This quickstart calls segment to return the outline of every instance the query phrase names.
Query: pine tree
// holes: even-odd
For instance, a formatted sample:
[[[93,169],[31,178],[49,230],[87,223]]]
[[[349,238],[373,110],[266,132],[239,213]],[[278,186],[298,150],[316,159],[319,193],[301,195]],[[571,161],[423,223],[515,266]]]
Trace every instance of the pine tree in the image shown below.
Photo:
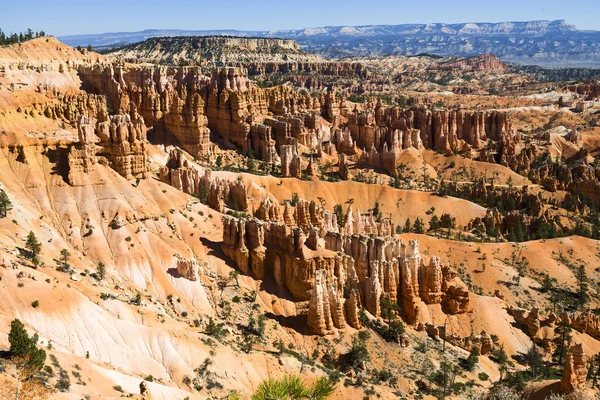
[[[472,371],[473,371],[475,367],[478,363],[479,361],[479,357],[480,353],[478,348],[477,347],[473,347],[468,357],[465,362],[465,366],[467,370]]]
[[[407,233],[411,232],[411,222],[409,218],[407,218],[404,228],[404,232]]]
[[[559,344],[554,354],[559,356],[559,365],[562,365],[568,349],[568,343],[570,342],[572,329],[568,322],[562,320],[555,329],[555,333],[559,335]]]
[[[46,358],[46,352],[42,349],[37,349],[38,335],[34,334],[31,338],[27,333],[23,324],[20,320],[16,319],[11,322],[11,329],[8,336],[10,347],[11,358],[23,358],[28,360],[27,364],[40,370],[43,366]]]
[[[424,233],[424,229],[422,220],[421,218],[417,218],[414,223],[413,228],[415,233],[422,234]]]
[[[13,208],[12,202],[11,201],[7,193],[2,189],[0,189],[0,209],[5,217],[7,216],[7,212]]]
[[[105,279],[106,272],[106,268],[102,261],[98,262],[97,271],[98,280],[100,280],[101,281]]]
[[[534,377],[538,375],[544,363],[542,355],[535,344],[533,344],[525,355],[525,357],[527,364],[530,368],[531,375]]]
[[[429,225],[429,230],[433,230],[437,238],[438,234],[438,231],[440,227],[441,226],[439,216],[438,218],[435,214],[430,220]]]
[[[62,249],[60,252],[63,262],[63,267],[65,271],[68,271],[69,267],[68,260],[71,254],[70,253],[67,249]]]
[[[582,264],[578,269],[577,277],[578,283],[578,302],[581,308],[589,301],[589,292],[587,283],[588,279],[585,270],[585,268]]]
[[[26,249],[30,252],[31,258],[35,258],[40,254],[41,250],[41,244],[38,240],[33,231],[30,231],[27,237],[27,240],[25,245]]]

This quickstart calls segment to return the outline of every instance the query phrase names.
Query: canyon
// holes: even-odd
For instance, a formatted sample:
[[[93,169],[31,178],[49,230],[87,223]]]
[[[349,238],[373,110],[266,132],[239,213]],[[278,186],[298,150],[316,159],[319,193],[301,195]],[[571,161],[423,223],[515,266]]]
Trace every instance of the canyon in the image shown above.
[[[40,372],[54,399],[128,397],[147,399],[251,398],[262,382],[297,374],[308,384],[325,377],[335,388],[331,398],[407,398],[488,396],[514,388],[533,399],[552,393],[594,395],[600,337],[598,306],[599,172],[596,158],[600,139],[595,82],[545,83],[515,72],[490,53],[470,58],[397,57],[330,60],[304,51],[297,42],[270,38],[186,37],[153,39],[106,54],[71,47],[52,37],[42,37],[0,48],[0,189],[9,201],[0,212],[0,350],[9,349],[12,320],[19,319],[49,356]],[[7,352],[0,355],[0,389],[14,385],[16,366]],[[38,240],[41,249],[32,252],[30,234]],[[452,373],[454,385],[449,387],[444,374]]]

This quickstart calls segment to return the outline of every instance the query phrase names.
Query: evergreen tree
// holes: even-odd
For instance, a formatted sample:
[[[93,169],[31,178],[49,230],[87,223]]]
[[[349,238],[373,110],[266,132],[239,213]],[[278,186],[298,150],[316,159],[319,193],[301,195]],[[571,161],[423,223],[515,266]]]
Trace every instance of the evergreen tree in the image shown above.
[[[62,258],[63,263],[63,267],[65,271],[68,271],[69,267],[68,260],[71,254],[70,253],[67,249],[62,249],[60,252],[60,254]]]
[[[552,281],[548,273],[545,273],[543,282],[542,287],[542,291],[543,293],[547,293],[551,291],[552,289]]]
[[[421,218],[417,218],[413,226],[414,232],[419,234],[423,234],[424,232],[423,222]]]
[[[8,216],[7,215],[7,212],[13,208],[12,202],[11,201],[7,193],[2,189],[0,189],[0,209],[2,212],[4,217]]]
[[[409,218],[408,217],[405,223],[404,229],[404,233],[408,233],[411,232],[411,222]]]
[[[37,334],[35,334],[30,338],[23,324],[20,320],[16,319],[11,322],[11,329],[8,336],[10,348],[11,357],[15,357],[24,358],[28,360],[27,364],[39,370],[43,367],[46,357],[46,352],[42,349],[38,349],[36,345],[39,339]]]
[[[568,350],[568,343],[570,342],[572,329],[568,322],[562,320],[555,329],[555,333],[559,335],[559,344],[554,354],[559,356],[559,365],[562,365],[565,357]]]
[[[340,228],[343,224],[343,218],[344,218],[342,205],[340,204],[336,204],[334,207],[333,211],[336,216],[337,223]]]
[[[256,167],[256,163],[253,151],[251,150],[250,149],[248,156],[247,163],[247,167],[248,171],[253,172],[255,171]]]
[[[534,377],[538,375],[542,368],[544,364],[543,358],[536,345],[534,343],[525,355],[525,359],[530,369],[531,376]]]
[[[401,335],[405,332],[404,326],[400,320],[399,322],[397,315],[400,311],[400,308],[398,304],[393,302],[387,297],[383,297],[381,301],[381,315],[383,319],[387,321],[387,328],[384,329],[383,334],[384,339],[388,341],[392,341],[399,342]]]
[[[587,285],[588,280],[584,265],[581,265],[578,269],[577,275],[578,285],[578,302],[581,308],[589,301],[589,294],[588,283]]]
[[[29,252],[32,258],[35,258],[40,254],[41,250],[41,244],[38,240],[33,231],[30,231],[27,237],[27,240],[25,246],[26,248]]]
[[[100,261],[98,264],[97,269],[97,274],[98,280],[102,281],[103,280],[105,279],[106,272],[106,268],[104,264]]]
[[[478,363],[479,361],[479,357],[480,353],[477,347],[473,347],[468,357],[465,362],[465,366],[468,371],[473,371],[475,367]]]
[[[93,50],[92,46],[91,45],[90,43],[87,47],[87,51],[90,52],[94,51]]]
[[[430,220],[429,225],[429,230],[433,230],[435,234],[436,238],[438,235],[438,231],[441,225],[440,220],[435,214]]]

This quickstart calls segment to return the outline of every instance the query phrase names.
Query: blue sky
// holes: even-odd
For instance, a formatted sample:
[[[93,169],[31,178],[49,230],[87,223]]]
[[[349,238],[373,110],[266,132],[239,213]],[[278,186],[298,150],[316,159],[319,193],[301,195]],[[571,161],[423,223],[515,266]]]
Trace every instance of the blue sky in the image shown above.
[[[579,28],[600,30],[600,0],[561,1],[551,0],[540,1],[508,0],[497,1],[481,0],[452,1],[448,0],[407,1],[389,0],[224,0],[184,0],[179,1],[137,0],[44,0],[0,0],[0,28],[7,32],[24,30],[29,27],[35,30],[44,29],[48,34],[61,35],[141,30],[154,28],[171,29],[225,29],[258,30],[294,29],[319,26],[445,22],[484,22],[517,21],[540,19],[565,19]]]

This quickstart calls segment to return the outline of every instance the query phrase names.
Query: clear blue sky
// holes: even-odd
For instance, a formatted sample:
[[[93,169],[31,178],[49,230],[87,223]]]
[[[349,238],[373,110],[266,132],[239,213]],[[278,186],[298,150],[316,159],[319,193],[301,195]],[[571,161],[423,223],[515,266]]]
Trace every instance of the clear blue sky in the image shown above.
[[[446,22],[445,23],[518,21],[540,19],[564,19],[582,29],[600,30],[600,0],[533,0],[477,0],[454,1],[448,0],[407,1],[391,0],[214,0],[183,0],[179,1],[139,0],[0,0],[0,28],[7,32],[22,31],[29,27],[59,36],[63,35],[123,31],[136,31],[153,28],[172,29],[224,29],[257,30],[294,29],[320,26]]]

